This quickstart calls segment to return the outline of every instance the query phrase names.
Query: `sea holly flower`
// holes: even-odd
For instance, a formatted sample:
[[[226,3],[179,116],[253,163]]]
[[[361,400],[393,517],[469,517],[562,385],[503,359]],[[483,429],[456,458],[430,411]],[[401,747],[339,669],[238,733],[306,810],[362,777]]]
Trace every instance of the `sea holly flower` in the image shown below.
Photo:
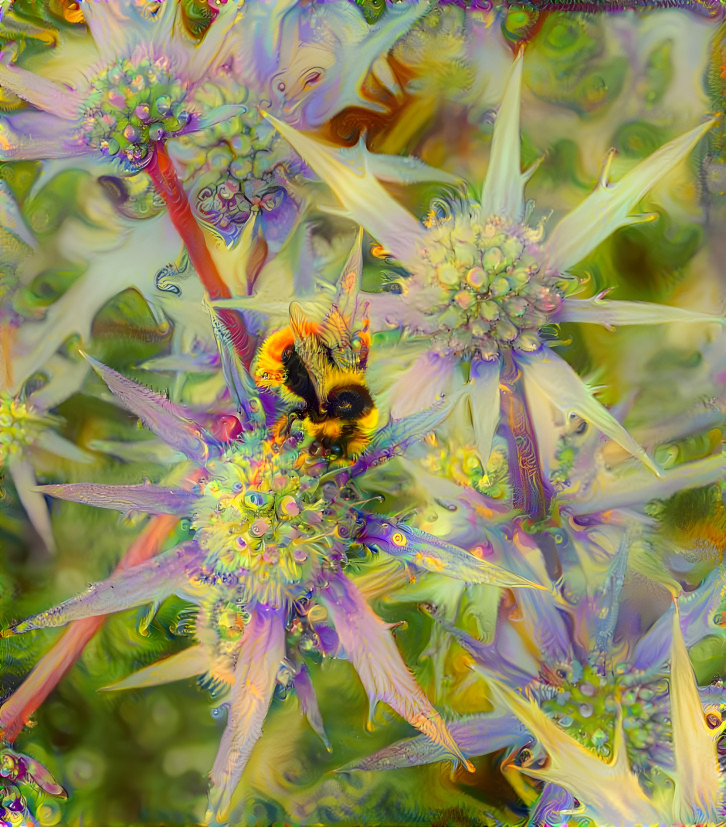
[[[542,593],[530,592],[531,599],[539,604],[532,619],[545,630],[538,647],[527,646],[519,624],[512,626],[502,614],[493,641],[485,644],[440,618],[439,622],[469,654],[473,669],[486,679],[494,712],[453,721],[449,729],[469,757],[508,747],[504,769],[525,774],[545,784],[531,820],[556,826],[578,799],[583,813],[601,823],[616,824],[718,821],[723,816],[722,787],[716,741],[722,731],[706,720],[714,693],[698,689],[686,648],[712,632],[722,613],[712,613],[723,584],[723,567],[694,594],[685,595],[639,641],[623,640],[618,630],[620,595],[625,576],[629,543],[626,538],[612,563],[602,590],[571,608],[549,606]],[[345,771],[390,769],[440,760],[440,751],[419,737],[399,742],[345,767]],[[529,743],[522,726],[536,738],[536,745]]]
[[[196,219],[217,232],[229,243],[239,240],[241,229],[254,211],[261,214],[271,244],[279,246],[298,217],[297,200],[287,193],[287,181],[301,165],[298,159],[286,170],[280,150],[291,154],[278,139],[273,150],[274,128],[262,121],[255,105],[270,95],[265,67],[275,73],[277,112],[288,112],[316,90],[329,99],[331,80],[321,68],[314,83],[308,77],[303,84],[295,73],[309,70],[303,60],[343,52],[349,38],[364,45],[356,53],[356,61],[369,54],[368,63],[376,61],[411,22],[428,8],[427,3],[403,4],[384,29],[369,30],[357,8],[326,6],[299,12],[292,4],[223,4],[199,43],[193,44],[181,35],[175,23],[176,3],[138,5],[127,0],[101,3],[94,0],[83,7],[101,60],[89,67],[76,89],[67,90],[14,65],[0,67],[0,82],[46,112],[19,113],[11,122],[3,145],[6,157],[54,158],[77,154],[118,158],[127,173],[145,169],[168,207],[173,224],[186,245],[191,260],[210,297],[229,297],[232,292],[247,293],[255,277],[244,285],[231,284],[240,270],[236,253],[233,260],[215,249],[215,238],[205,236]],[[250,361],[253,346],[236,313],[223,312],[245,361]],[[281,65],[280,41],[291,45],[297,32],[303,39],[298,51],[288,55],[295,65]],[[355,86],[339,91],[340,107],[356,99]],[[183,181],[192,180],[194,215],[175,165],[179,165]],[[170,160],[166,150],[171,138],[187,139]],[[43,139],[34,129],[49,131],[54,122],[53,141]],[[264,261],[267,249],[265,241],[258,245]],[[235,60],[235,52],[257,58]],[[226,168],[220,178],[220,162]]]
[[[28,791],[34,798],[43,793],[54,797],[67,798],[67,793],[54,779],[48,770],[37,761],[29,756],[15,751],[5,743],[0,748],[0,819],[4,825],[15,827],[30,827],[37,824],[33,817],[32,808],[27,799]]]
[[[0,84],[29,102],[39,111],[21,114],[12,120],[3,148],[4,159],[41,159],[99,154],[118,161],[125,172],[132,173],[147,166],[152,161],[155,146],[169,138],[206,127],[231,114],[228,109],[212,113],[199,112],[192,105],[192,94],[195,87],[224,60],[224,38],[218,38],[216,30],[197,47],[179,37],[174,28],[176,3],[136,3],[131,0],[87,0],[81,7],[99,58],[88,67],[78,67],[76,86],[60,85],[6,61],[0,63]],[[143,8],[154,11],[144,15]]]
[[[183,241],[201,281],[211,296],[230,296],[230,292],[219,273],[201,231],[191,213],[188,200],[165,149],[166,141],[187,132],[202,130],[241,111],[241,106],[223,106],[211,112],[200,111],[192,102],[193,90],[208,76],[213,76],[230,53],[225,39],[228,25],[236,19],[237,5],[231,4],[219,15],[201,43],[193,44],[179,35],[175,28],[176,3],[151,4],[145,0],[140,4],[127,0],[90,0],[82,6],[100,60],[82,70],[74,88],[66,88],[19,67],[0,61],[0,84],[31,103],[40,112],[18,113],[3,140],[4,159],[42,159],[86,156],[115,159],[122,170],[132,174],[145,168],[167,206],[173,223]],[[234,313],[227,318],[242,354],[252,349]]]
[[[369,27],[360,9],[349,3],[304,4],[260,2],[246,5],[243,24],[234,29],[235,55],[218,78],[201,86],[195,93],[201,104],[210,109],[229,103],[245,103],[247,112],[202,132],[184,137],[170,149],[188,187],[197,218],[231,247],[238,243],[245,225],[256,216],[269,248],[277,252],[311,201],[306,189],[312,174],[264,116],[265,110],[307,129],[318,128],[350,106],[379,114],[387,108],[366,90],[373,84],[383,88],[389,95],[401,94],[386,58],[391,48],[432,6],[427,2],[397,3],[383,20]]]
[[[683,639],[677,610],[673,618],[669,682],[669,694],[674,766],[668,773],[676,784],[646,792],[640,780],[629,765],[624,748],[626,718],[624,710],[619,710],[612,759],[606,763],[597,759],[574,738],[564,733],[530,699],[527,703],[518,695],[495,681],[490,682],[493,699],[498,706],[508,706],[536,737],[549,755],[546,764],[538,769],[522,765],[520,772],[560,785],[580,801],[586,814],[609,823],[708,823],[721,821],[726,813],[723,800],[723,782],[716,739],[722,733],[722,725],[714,731],[707,723],[694,674]]]
[[[339,198],[344,214],[361,224],[411,273],[392,290],[369,296],[373,329],[402,328],[414,355],[410,370],[398,378],[392,410],[398,415],[428,404],[437,394],[462,386],[469,398],[474,433],[482,461],[486,463],[499,418],[501,383],[505,392],[502,401],[519,462],[518,502],[527,512],[542,516],[544,493],[537,472],[537,452],[520,383],[538,389],[559,408],[582,416],[656,473],[660,470],[649,455],[598,401],[564,360],[547,346],[542,328],[564,321],[587,322],[605,325],[723,321],[719,317],[644,303],[571,298],[570,269],[616,229],[645,219],[630,213],[640,199],[687,154],[715,122],[711,120],[661,147],[614,184],[608,182],[610,155],[597,189],[544,238],[544,228],[528,225],[523,187],[536,168],[521,172],[519,145],[520,89],[523,57],[521,53],[513,65],[493,133],[489,170],[478,197],[430,214],[422,225],[385,191],[369,168],[370,155],[364,154],[357,164],[343,164],[332,150],[275,119],[274,124]],[[435,378],[421,395],[410,392],[420,374]]]
[[[19,498],[33,526],[49,551],[54,553],[55,547],[49,513],[44,497],[36,490],[36,472],[49,469],[51,457],[74,462],[88,463],[91,456],[63,437],[55,429],[62,422],[60,418],[49,413],[49,408],[58,402],[54,398],[60,389],[47,387],[27,397],[14,397],[5,392],[0,392],[0,471],[6,471],[15,486]]]
[[[213,769],[208,820],[223,820],[254,743],[258,740],[284,658],[313,726],[322,728],[304,671],[304,653],[311,645],[324,655],[343,654],[353,662],[373,705],[382,699],[459,761],[462,755],[442,720],[405,666],[386,624],[371,610],[355,583],[356,562],[370,558],[370,549],[419,569],[439,572],[466,581],[530,588],[535,584],[450,543],[365,511],[355,480],[366,468],[402,451],[441,420],[442,405],[408,420],[394,421],[379,431],[355,463],[342,466],[294,424],[288,436],[276,437],[272,428],[279,416],[279,406],[268,415],[251,379],[235,354],[230,334],[216,318],[224,375],[244,425],[232,414],[217,416],[214,437],[185,410],[91,359],[93,366],[119,400],[171,447],[182,452],[199,471],[194,488],[152,484],[113,486],[97,484],[52,485],[40,488],[46,495],[127,512],[167,514],[190,519],[192,537],[181,545],[97,583],[87,593],[13,626],[8,635],[57,626],[149,603],[155,606],[174,593],[199,607],[195,628],[198,644],[126,679],[118,687],[147,685],[194,675],[207,675],[212,682],[229,687],[229,719]]]

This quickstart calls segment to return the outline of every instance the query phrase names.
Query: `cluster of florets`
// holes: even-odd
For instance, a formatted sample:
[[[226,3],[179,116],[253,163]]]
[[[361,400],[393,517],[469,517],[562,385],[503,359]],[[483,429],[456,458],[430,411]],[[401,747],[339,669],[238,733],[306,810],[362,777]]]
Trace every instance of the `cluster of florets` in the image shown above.
[[[652,759],[652,751],[672,742],[671,725],[667,714],[668,704],[668,683],[663,679],[654,678],[636,683],[626,670],[607,677],[593,667],[587,666],[580,681],[563,681],[553,696],[542,703],[543,710],[575,739],[603,759],[608,760],[612,755],[618,711],[622,709],[622,722],[629,765],[637,772],[649,772],[655,765]]]
[[[242,86],[234,86],[234,92],[207,84],[196,90],[194,100],[205,111],[228,104],[245,104],[247,111],[200,132],[185,135],[175,148],[175,157],[182,165],[184,177],[195,181],[193,204],[198,217],[217,232],[228,245],[239,239],[243,227],[255,210],[270,212],[279,207],[286,195],[286,183],[301,165],[300,161],[291,163],[290,150],[274,128],[260,113],[257,100],[252,99],[252,92]]]
[[[407,36],[399,41],[394,48],[393,55],[397,61],[413,70],[416,76],[409,82],[409,89],[443,92],[455,98],[470,90],[474,81],[475,71],[467,53],[467,31],[465,27],[465,12],[455,4],[437,5],[417,23]]]
[[[507,478],[508,469],[506,452],[499,448],[494,448],[491,453],[485,470],[474,446],[442,444],[431,449],[423,459],[423,466],[434,475],[447,478],[462,486],[469,486],[490,497],[497,499],[505,497],[508,493]]]
[[[544,268],[538,242],[543,232],[493,216],[482,218],[479,205],[471,205],[470,212],[459,212],[447,218],[431,220],[429,230],[419,247],[418,263],[413,268],[413,278],[405,286],[410,302],[425,315],[428,324],[419,333],[432,336],[440,352],[456,356],[478,356],[485,359],[496,359],[504,348],[533,352],[540,347],[539,330],[560,307],[562,299],[561,276]]]
[[[20,453],[33,442],[35,438],[46,423],[46,420],[30,410],[27,405],[7,393],[3,392],[0,395],[0,464],[4,464],[9,458]]]
[[[359,518],[351,503],[357,496],[350,487],[342,488],[333,480],[321,483],[320,475],[329,468],[327,461],[311,453],[316,447],[306,436],[292,436],[282,443],[272,440],[259,441],[253,437],[243,436],[223,457],[209,464],[209,476],[199,483],[200,494],[192,522],[198,544],[207,552],[205,576],[212,583],[232,577],[239,582],[239,597],[244,602],[253,601],[280,608],[307,595],[313,587],[313,579],[323,563],[338,568],[347,561],[346,551],[359,530]]]
[[[119,59],[94,78],[91,83],[92,90],[88,96],[81,112],[81,136],[86,143],[109,157],[119,159],[125,167],[135,171],[147,165],[151,159],[154,144],[176,135],[189,126],[193,116],[187,103],[188,85],[172,72],[169,57],[152,58],[145,56],[136,59]]]

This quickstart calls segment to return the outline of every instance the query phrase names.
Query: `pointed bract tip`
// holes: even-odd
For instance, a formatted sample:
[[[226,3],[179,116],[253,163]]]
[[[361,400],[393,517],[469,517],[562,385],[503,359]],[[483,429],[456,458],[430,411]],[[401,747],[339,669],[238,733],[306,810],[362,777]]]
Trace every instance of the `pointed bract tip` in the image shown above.
[[[616,148],[611,147],[608,151],[602,166],[599,182],[602,187],[605,188],[609,185],[609,180],[612,164],[617,154]]]
[[[354,761],[329,771],[334,774],[344,774],[352,772],[363,771],[365,769],[358,761]]]
[[[103,371],[109,368],[105,365],[99,361],[83,350],[79,350],[79,352],[82,356],[91,366],[102,379],[103,377]]]
[[[665,470],[645,451],[643,451],[640,457],[642,463],[658,478],[663,478],[665,474]]]
[[[282,121],[278,119],[267,111],[263,109],[258,109],[260,115],[271,122],[276,129],[282,134],[284,134],[284,130],[287,125]]]
[[[704,124],[704,129],[711,129],[721,121],[723,117],[723,112],[717,112],[712,115]]]

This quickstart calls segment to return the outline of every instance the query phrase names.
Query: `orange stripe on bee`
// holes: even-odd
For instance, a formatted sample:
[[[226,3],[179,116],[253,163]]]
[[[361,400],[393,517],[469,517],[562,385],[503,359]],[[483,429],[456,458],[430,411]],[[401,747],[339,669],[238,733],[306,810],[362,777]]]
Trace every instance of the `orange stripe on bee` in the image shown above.
[[[285,370],[282,360],[282,355],[286,348],[294,346],[294,334],[289,326],[269,336],[263,343],[260,348],[256,362],[255,371],[255,379],[264,384],[282,384],[285,374]]]
[[[290,330],[292,335],[300,339],[304,339],[313,336],[317,336],[320,332],[322,325],[318,322],[302,316],[300,312],[293,316],[291,311],[291,321]]]
[[[313,429],[318,437],[336,438],[340,437],[342,430],[342,424],[340,420],[333,419],[314,424]]]

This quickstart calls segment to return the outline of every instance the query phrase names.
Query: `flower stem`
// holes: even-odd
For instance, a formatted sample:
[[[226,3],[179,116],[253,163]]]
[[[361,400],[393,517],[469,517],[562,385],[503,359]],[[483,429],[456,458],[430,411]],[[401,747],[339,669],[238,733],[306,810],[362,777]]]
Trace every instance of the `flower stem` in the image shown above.
[[[0,367],[2,370],[3,377],[0,383],[0,390],[10,392],[13,385],[13,368],[11,356],[13,333],[9,320],[3,320],[0,324]]]
[[[507,360],[502,375],[502,385],[507,388],[503,395],[503,406],[505,410],[508,428],[509,461],[513,492],[513,506],[526,514],[535,522],[541,521],[546,517],[549,507],[549,497],[541,473],[541,463],[521,382],[521,374],[512,360]]]
[[[207,246],[204,235],[191,210],[187,196],[179,180],[172,162],[162,145],[156,146],[150,163],[146,168],[156,190],[166,204],[172,221],[187,250],[190,259],[209,297],[213,299],[231,297],[231,292],[221,276]],[[227,328],[231,336],[237,353],[246,367],[250,366],[254,352],[254,344],[246,329],[239,313],[230,309],[219,309],[218,315]]]

